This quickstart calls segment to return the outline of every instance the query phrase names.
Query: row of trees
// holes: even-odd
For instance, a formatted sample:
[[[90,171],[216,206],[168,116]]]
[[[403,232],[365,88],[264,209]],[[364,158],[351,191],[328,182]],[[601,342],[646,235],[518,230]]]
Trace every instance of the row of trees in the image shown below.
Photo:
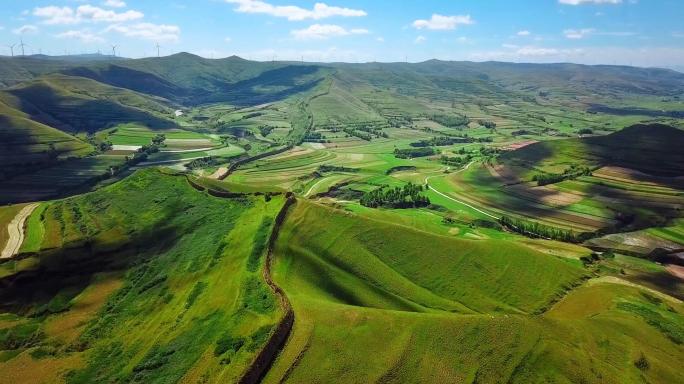
[[[507,216],[503,216],[498,220],[502,226],[526,236],[542,238],[574,243],[579,243],[587,239],[587,235],[582,233],[577,233],[571,230],[566,230],[540,224],[541,223],[527,221],[517,218],[512,218]]]
[[[537,185],[540,186],[557,183],[566,180],[571,180],[577,177],[582,176],[591,176],[592,172],[591,168],[585,166],[581,166],[576,164],[572,164],[569,168],[565,169],[562,174],[552,173],[547,173],[535,174],[532,178],[533,181],[537,182]]]
[[[424,207],[430,204],[430,199],[422,194],[423,186],[409,183],[401,187],[390,188],[387,186],[383,186],[375,190],[366,193],[361,197],[360,202],[363,206],[374,208],[382,207],[389,208],[409,208]]]
[[[440,146],[447,146],[452,145],[458,143],[465,143],[472,142],[472,139],[467,137],[439,136],[441,137],[434,137],[428,140],[421,140],[417,142],[409,143],[413,147],[417,147]]]

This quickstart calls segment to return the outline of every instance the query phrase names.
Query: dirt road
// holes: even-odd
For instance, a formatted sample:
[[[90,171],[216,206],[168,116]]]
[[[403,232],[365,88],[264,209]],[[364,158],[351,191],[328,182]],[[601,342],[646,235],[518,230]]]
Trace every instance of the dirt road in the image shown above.
[[[26,220],[37,206],[40,204],[36,203],[33,203],[24,207],[8,225],[8,229],[9,237],[6,245],[0,256],[3,259],[12,257],[17,254],[24,240],[24,225]]]
[[[495,216],[476,207],[463,201],[456,199],[441,192],[437,190],[428,183],[430,178],[436,177],[442,175],[432,175],[434,176],[429,176],[425,178],[424,182],[427,184],[429,189],[443,197],[472,209],[484,215],[499,221],[499,217]],[[451,174],[456,174],[465,171],[475,162],[471,162],[459,170]]]

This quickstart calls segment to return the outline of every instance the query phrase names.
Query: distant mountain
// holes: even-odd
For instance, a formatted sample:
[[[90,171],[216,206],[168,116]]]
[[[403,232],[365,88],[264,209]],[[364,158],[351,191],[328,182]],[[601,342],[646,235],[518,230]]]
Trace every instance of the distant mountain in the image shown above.
[[[58,72],[73,76],[86,77],[99,82],[169,99],[181,104],[194,105],[211,102],[226,102],[238,105],[251,105],[277,100],[312,88],[324,78],[332,76],[340,80],[362,82],[372,86],[398,89],[407,94],[428,95],[446,99],[461,95],[527,94],[532,95],[557,91],[564,94],[618,96],[625,93],[668,96],[684,94],[684,74],[670,69],[640,68],[623,66],[563,64],[527,64],[496,62],[460,62],[433,60],[417,63],[314,64],[294,62],[261,62],[249,61],[236,56],[220,59],[207,59],[188,53],[180,53],[159,58],[127,59],[103,55],[5,57],[0,59],[0,85],[8,86],[48,73]]]

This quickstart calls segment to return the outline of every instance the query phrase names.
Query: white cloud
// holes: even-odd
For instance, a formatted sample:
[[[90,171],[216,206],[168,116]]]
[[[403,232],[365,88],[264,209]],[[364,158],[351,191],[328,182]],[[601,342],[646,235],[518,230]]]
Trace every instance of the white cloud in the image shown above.
[[[571,50],[564,50],[555,48],[551,48],[537,47],[530,46],[528,47],[522,47],[516,50],[516,54],[520,56],[532,57],[549,56],[553,56],[561,54],[563,52],[571,52]]]
[[[453,30],[459,25],[470,25],[474,23],[470,15],[464,15],[446,16],[437,14],[433,14],[430,20],[419,19],[413,22],[413,26],[418,29],[422,29],[425,28],[433,30]]]
[[[583,29],[567,29],[563,31],[564,36],[569,39],[582,39],[595,32],[595,29],[591,28],[585,28]]]
[[[232,38],[230,37],[225,37],[224,40],[224,42],[228,43],[232,42]]]
[[[421,36],[416,37],[414,41],[415,44],[419,44],[427,40],[425,36],[419,35]]]
[[[45,24],[74,24],[78,22],[74,11],[72,8],[68,7],[46,6],[48,7],[38,7],[33,10],[33,15],[44,19],[43,22]]]
[[[18,35],[29,34],[34,34],[38,32],[38,28],[36,26],[32,25],[24,25],[22,26],[12,30],[13,33]]]
[[[532,46],[515,49],[492,51],[480,51],[472,52],[464,58],[476,61],[483,61],[487,60],[548,63],[553,62],[570,62],[586,64],[609,64],[632,65],[646,67],[675,67],[684,62],[684,48],[678,46],[660,47],[646,47],[642,48],[606,46],[592,47],[584,47],[576,49],[550,48],[542,48]]]
[[[513,61],[538,62],[547,62],[570,61],[569,57],[579,58],[584,56],[584,49],[568,49],[549,47],[527,46],[520,46],[508,44],[501,45],[505,50],[494,51],[474,52],[469,55],[468,59],[479,61],[486,60]]]
[[[77,24],[85,22],[101,22],[118,23],[136,20],[143,18],[144,14],[138,11],[130,10],[124,12],[118,13],[112,10],[108,10],[86,4],[78,7],[75,10],[70,7],[63,7],[51,6],[34,8],[33,15],[42,19],[42,23],[50,25],[56,25]]]
[[[104,32],[116,32],[128,37],[135,37],[158,42],[165,41],[169,41],[174,42],[179,40],[180,34],[180,27],[173,25],[169,25],[148,23],[144,22],[131,25],[127,25],[115,24],[108,27]]]
[[[291,31],[291,34],[297,39],[303,40],[314,39],[325,39],[331,37],[347,36],[349,35],[366,34],[370,32],[365,29],[352,29],[348,30],[338,25],[334,25],[328,24],[324,25],[318,24],[313,24],[307,28],[298,30]]]
[[[377,37],[376,40],[377,41],[382,43],[386,41],[385,40],[384,37]]]
[[[622,3],[622,0],[558,0],[559,4],[572,5],[593,4],[618,4]]]
[[[106,41],[101,37],[96,35],[88,31],[82,30],[69,30],[55,35],[56,37],[64,39],[74,39],[79,40],[84,43],[100,43]]]
[[[228,3],[237,4],[236,12],[245,13],[265,14],[277,17],[286,18],[291,21],[299,21],[309,19],[317,20],[334,16],[349,17],[354,17],[367,16],[366,12],[362,10],[330,6],[324,3],[315,3],[313,9],[305,9],[294,5],[278,6],[257,0],[224,0]]]
[[[124,1],[118,0],[107,0],[102,4],[105,6],[113,8],[121,8],[126,7],[126,3]]]
[[[287,60],[298,61],[304,58],[305,61],[314,62],[332,62],[336,61],[351,62],[373,61],[375,58],[373,54],[366,53],[355,50],[340,49],[334,46],[332,46],[324,50],[306,50],[284,49],[267,49],[255,51],[239,52],[237,56],[252,60],[261,60],[270,61],[274,59],[279,60]]]
[[[530,31],[526,30],[521,30],[516,33],[517,36],[529,36],[531,34]]]

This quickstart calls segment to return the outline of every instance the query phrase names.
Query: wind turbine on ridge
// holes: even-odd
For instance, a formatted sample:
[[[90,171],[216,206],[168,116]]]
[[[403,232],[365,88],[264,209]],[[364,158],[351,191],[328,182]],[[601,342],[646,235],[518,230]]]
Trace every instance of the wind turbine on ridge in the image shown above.
[[[117,45],[113,45],[111,46],[112,48],[112,54],[115,58],[116,56],[116,51]]]
[[[160,56],[160,46],[157,42],[156,44],[157,54],[158,59]]]
[[[23,38],[20,38],[20,42],[19,46],[21,47],[22,56],[25,56],[25,49],[24,51],[25,46],[27,46],[28,45],[23,42]]]
[[[16,44],[8,45],[7,44],[8,49],[9,47],[11,51],[11,57],[14,57],[13,48],[18,44],[14,43]]]

